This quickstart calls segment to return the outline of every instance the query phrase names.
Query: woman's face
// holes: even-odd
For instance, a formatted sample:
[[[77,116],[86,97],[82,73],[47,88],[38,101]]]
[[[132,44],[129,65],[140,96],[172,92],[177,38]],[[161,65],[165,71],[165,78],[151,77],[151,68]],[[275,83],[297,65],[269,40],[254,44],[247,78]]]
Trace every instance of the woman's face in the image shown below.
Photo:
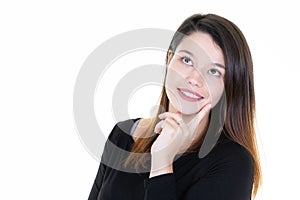
[[[198,113],[204,105],[211,103],[213,108],[217,104],[223,92],[224,88],[225,67],[224,56],[220,47],[215,43],[210,35],[202,32],[195,32],[186,37],[185,36],[177,47],[175,52],[168,52],[168,58],[166,82],[166,92],[170,102],[169,107],[169,111],[174,113],[178,111],[186,115],[190,115]]]

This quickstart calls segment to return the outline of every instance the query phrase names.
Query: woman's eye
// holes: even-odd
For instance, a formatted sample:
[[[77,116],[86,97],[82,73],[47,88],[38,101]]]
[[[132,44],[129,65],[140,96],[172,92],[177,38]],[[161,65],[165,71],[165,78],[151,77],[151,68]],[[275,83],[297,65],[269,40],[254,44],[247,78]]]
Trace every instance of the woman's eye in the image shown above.
[[[186,57],[182,57],[183,64],[184,63],[188,65],[193,65],[192,60],[190,58]]]
[[[217,76],[221,76],[221,74],[218,70],[214,69],[210,69],[209,72],[211,75]]]

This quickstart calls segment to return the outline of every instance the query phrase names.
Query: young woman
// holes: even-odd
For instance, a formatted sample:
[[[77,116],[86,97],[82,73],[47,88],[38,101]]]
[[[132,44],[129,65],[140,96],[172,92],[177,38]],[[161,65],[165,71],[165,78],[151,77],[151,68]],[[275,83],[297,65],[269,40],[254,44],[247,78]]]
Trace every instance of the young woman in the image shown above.
[[[166,72],[160,100],[160,107],[154,119],[147,119],[137,118],[118,122],[112,130],[107,141],[96,178],[89,196],[89,200],[143,200],[172,200],[176,199],[195,200],[221,199],[236,200],[254,199],[261,181],[261,172],[254,127],[255,113],[255,99],[253,77],[253,66],[249,47],[242,33],[237,26],[225,18],[212,14],[203,15],[195,14],[186,19],[175,33],[166,56]],[[130,152],[120,156],[114,145],[125,152]]]

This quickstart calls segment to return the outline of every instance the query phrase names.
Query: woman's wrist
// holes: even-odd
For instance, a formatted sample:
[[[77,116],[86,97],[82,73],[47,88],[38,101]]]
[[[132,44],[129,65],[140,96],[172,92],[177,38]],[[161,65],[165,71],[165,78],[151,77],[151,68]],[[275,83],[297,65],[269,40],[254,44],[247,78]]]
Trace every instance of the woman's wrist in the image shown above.
[[[151,169],[149,177],[150,178],[164,174],[173,173],[173,165],[171,164],[162,168],[156,169]]]
[[[163,156],[160,154],[154,153],[157,155],[152,154],[151,163],[151,167],[150,176],[149,176],[150,178],[156,176],[169,173],[173,173],[173,160],[172,158],[167,156],[168,157]]]

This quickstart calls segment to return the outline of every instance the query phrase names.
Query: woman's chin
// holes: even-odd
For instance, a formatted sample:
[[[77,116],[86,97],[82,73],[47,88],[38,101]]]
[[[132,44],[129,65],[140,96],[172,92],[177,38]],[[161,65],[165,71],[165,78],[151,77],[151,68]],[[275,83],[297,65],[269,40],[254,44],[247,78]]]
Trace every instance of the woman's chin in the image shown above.
[[[182,115],[193,115],[197,114],[200,110],[183,110],[179,111]]]

